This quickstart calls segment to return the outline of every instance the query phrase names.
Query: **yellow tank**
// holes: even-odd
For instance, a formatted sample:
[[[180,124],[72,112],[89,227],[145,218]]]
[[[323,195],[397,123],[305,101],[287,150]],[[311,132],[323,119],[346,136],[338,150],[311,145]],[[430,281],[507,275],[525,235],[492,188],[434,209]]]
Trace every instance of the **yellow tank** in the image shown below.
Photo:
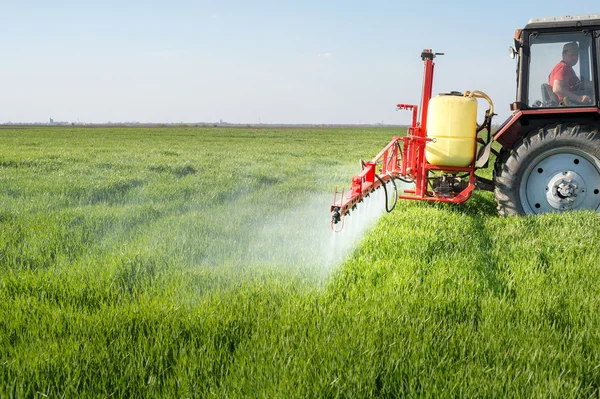
[[[471,164],[474,157],[476,131],[477,101],[474,97],[465,97],[460,93],[454,93],[448,94],[440,94],[430,100],[427,118],[427,137],[435,139],[426,145],[426,158],[429,163],[439,166],[448,166],[465,167]]]

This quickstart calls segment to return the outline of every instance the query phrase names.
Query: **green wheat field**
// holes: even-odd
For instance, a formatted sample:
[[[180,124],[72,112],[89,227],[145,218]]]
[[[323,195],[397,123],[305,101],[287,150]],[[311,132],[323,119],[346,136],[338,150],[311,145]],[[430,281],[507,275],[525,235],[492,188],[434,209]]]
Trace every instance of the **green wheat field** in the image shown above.
[[[331,233],[329,209],[335,187],[348,186],[362,159],[369,160],[400,131],[389,129],[300,129],[5,127],[0,127],[0,398],[77,397],[353,398],[362,397],[599,397],[600,385],[600,215],[591,211],[505,219],[497,216],[493,194],[478,192],[463,206],[400,201],[395,211],[369,220],[352,214],[345,228],[360,223],[356,235]]]

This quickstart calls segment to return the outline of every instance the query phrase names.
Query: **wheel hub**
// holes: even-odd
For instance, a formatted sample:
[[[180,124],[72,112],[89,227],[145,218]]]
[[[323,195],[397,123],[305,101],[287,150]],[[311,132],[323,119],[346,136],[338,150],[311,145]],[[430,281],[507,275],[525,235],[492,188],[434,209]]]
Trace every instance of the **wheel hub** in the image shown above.
[[[577,209],[589,209],[600,210],[600,161],[579,149],[566,147],[560,147],[543,154],[533,161],[524,173],[524,178],[521,183],[521,198],[525,213],[561,212]]]
[[[585,197],[586,187],[585,181],[576,171],[563,171],[551,177],[546,190],[546,198],[550,206],[555,209],[560,211],[575,208],[584,201]]]

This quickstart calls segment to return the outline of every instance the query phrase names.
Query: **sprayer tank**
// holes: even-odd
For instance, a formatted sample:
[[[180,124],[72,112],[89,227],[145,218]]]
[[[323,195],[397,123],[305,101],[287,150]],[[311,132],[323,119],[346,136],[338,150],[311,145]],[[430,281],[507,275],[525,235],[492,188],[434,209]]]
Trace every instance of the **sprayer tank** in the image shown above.
[[[447,166],[464,167],[468,166],[473,162],[475,147],[477,107],[477,100],[472,97],[466,97],[459,93],[454,92],[449,94],[442,94],[430,99],[427,118],[427,138],[434,139],[426,144],[426,158],[429,163],[439,166]]]

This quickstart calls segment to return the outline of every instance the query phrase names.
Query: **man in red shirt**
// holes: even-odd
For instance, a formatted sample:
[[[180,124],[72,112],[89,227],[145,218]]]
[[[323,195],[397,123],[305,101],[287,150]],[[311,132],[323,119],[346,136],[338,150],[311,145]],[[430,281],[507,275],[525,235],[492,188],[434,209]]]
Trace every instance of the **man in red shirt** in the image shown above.
[[[584,89],[584,85],[577,76],[572,67],[577,64],[579,56],[579,48],[577,42],[572,42],[563,45],[562,60],[554,67],[549,76],[548,83],[552,88],[553,92],[557,95],[560,101],[566,98],[566,102],[573,101],[579,103],[591,103],[591,98],[587,95],[582,95],[573,93]]]

